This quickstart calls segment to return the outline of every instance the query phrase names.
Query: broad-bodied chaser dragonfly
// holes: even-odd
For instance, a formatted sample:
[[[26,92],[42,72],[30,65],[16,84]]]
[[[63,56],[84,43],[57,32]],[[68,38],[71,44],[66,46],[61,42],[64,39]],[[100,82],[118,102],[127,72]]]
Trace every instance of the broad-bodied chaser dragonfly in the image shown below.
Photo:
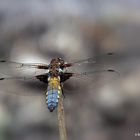
[[[72,77],[81,77],[85,76],[94,75],[97,73],[114,73],[118,74],[118,72],[116,70],[112,69],[94,69],[94,67],[98,65],[97,61],[95,60],[98,58],[94,57],[96,58],[89,58],[82,60],[81,60],[74,62],[66,63],[63,59],[59,58],[55,58],[51,60],[50,64],[46,64],[30,63],[20,63],[11,61],[3,60],[0,61],[0,72],[0,73],[4,74],[0,77],[1,82],[4,80],[20,80],[27,81],[31,79],[31,78],[34,79],[39,80],[47,84],[46,98],[46,102],[47,106],[51,113],[55,108],[57,108],[59,100],[62,95],[64,95],[63,90],[63,83]],[[22,72],[23,69],[31,69],[33,68],[37,70],[35,71],[42,70],[43,70],[42,73],[38,74],[36,72],[31,75],[29,76],[31,77],[25,76],[23,76],[18,74],[13,76],[12,74],[11,76],[11,70],[17,70]],[[89,71],[79,72],[74,72],[72,68],[70,71],[70,68],[75,67],[80,67],[84,65],[82,64],[92,64],[93,68]],[[109,57],[115,54],[113,53],[112,53],[103,54],[108,57]],[[2,68],[3,70],[3,72],[1,72]],[[5,87],[9,85],[4,85]]]

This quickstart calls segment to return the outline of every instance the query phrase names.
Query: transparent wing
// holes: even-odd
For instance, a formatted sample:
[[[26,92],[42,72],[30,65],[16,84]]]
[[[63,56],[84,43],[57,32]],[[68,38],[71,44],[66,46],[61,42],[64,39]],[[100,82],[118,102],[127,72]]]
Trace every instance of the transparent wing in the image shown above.
[[[48,66],[47,64],[33,63],[21,63],[9,61],[1,60],[0,63],[0,93],[11,94],[11,93],[14,94],[26,96],[27,95],[31,96],[34,95],[39,95],[39,93],[44,93],[43,90],[45,91],[46,87],[47,89],[46,85],[39,81],[39,80],[37,77],[37,76],[45,73],[46,75],[47,73]]]
[[[44,69],[48,69],[48,65],[47,64],[39,63],[21,63],[12,61],[4,60],[0,60],[0,64],[12,65],[16,68],[32,68]],[[41,67],[42,67],[43,68],[41,68]]]
[[[43,83],[39,81],[38,76],[40,75],[32,77],[18,76],[11,77],[7,75],[4,75],[0,77],[0,94],[13,94],[25,96],[31,96],[42,95],[44,94],[47,87],[47,84],[43,84]]]
[[[99,65],[99,61],[101,63],[104,58],[104,62],[109,60],[110,59],[114,58],[112,57],[115,56],[115,53],[111,52],[108,53],[102,54],[95,57],[91,57],[84,59],[80,59],[82,60],[71,62],[64,65],[67,67],[69,67],[80,66],[84,64],[97,64],[98,63]]]
[[[115,81],[120,75],[119,71],[117,70],[115,65],[116,63],[116,59],[117,55],[115,53],[109,52],[111,53],[102,54],[95,57],[84,59],[70,63],[67,63],[66,66],[66,71],[68,74],[72,74],[72,76],[69,81],[69,82],[66,83],[66,85],[69,90],[72,89],[83,89],[83,90],[87,88],[97,89],[109,84]],[[87,90],[88,92],[88,89]]]
[[[88,94],[89,91],[93,91],[93,92],[97,90],[113,83],[120,77],[120,73],[118,71],[111,69],[104,69],[102,70],[96,70],[98,71],[94,70],[92,72],[92,70],[87,72],[75,73],[67,73],[67,75],[72,75],[70,79],[71,80],[66,81],[66,83],[64,83],[64,88],[66,92],[70,93],[74,92],[72,93],[80,93],[81,95],[84,94],[82,95]]]
[[[44,73],[45,73],[48,68],[48,65],[47,64],[35,63],[21,63],[9,61],[3,60],[1,60],[0,63],[0,77],[2,74],[6,75],[19,77],[25,75],[23,76],[27,76],[27,75],[32,77],[36,75],[38,75]]]

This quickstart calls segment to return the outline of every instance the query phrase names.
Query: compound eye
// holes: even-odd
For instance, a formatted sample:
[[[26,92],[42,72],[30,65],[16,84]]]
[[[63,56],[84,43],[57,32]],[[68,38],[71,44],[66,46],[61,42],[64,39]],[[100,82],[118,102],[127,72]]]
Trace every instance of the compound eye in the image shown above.
[[[56,59],[60,61],[61,59],[62,58],[58,58]]]
[[[61,64],[64,64],[64,60],[61,60]]]

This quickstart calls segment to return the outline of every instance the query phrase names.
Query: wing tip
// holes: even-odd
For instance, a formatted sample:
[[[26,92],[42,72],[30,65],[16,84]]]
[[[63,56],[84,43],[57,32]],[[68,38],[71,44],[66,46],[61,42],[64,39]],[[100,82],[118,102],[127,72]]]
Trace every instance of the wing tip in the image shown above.
[[[0,60],[0,62],[5,63],[3,62],[7,62],[4,60]]]
[[[113,69],[109,69],[106,71],[118,74],[120,77],[120,73],[117,71]]]
[[[4,80],[6,78],[0,78],[0,80]]]
[[[110,72],[115,72],[115,70],[111,69],[106,70]]]
[[[106,54],[110,56],[114,55],[114,52],[109,52]]]

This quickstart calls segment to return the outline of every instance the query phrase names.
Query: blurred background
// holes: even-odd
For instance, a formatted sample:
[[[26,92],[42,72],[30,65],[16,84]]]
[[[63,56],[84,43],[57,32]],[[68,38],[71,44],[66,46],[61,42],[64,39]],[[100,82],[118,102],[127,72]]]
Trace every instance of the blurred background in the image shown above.
[[[112,68],[119,72],[120,76],[115,77],[110,81],[104,73],[104,77],[96,75],[94,79],[95,83],[89,81],[89,79],[68,81],[64,87],[65,97],[64,104],[66,116],[66,123],[68,134],[68,139],[92,140],[92,139],[101,140],[132,140],[139,139],[140,133],[140,88],[139,84],[140,78],[140,67],[139,63],[140,55],[140,13],[140,0],[60,0],[62,1],[54,0],[0,0],[0,59],[9,59],[13,61],[31,63],[49,63],[52,58],[56,57],[60,57],[68,61],[79,60],[89,57],[100,56],[100,54],[108,52],[114,52],[116,56],[111,59],[102,58],[99,62],[101,65],[96,69],[102,69],[102,67]],[[45,102],[45,96],[37,96],[41,93],[43,95],[47,86],[39,82],[28,82],[21,87],[16,81],[10,83],[8,81],[0,84],[0,140],[54,140],[59,138],[59,133],[58,129],[56,112],[50,113],[47,108]],[[25,92],[31,96],[18,96],[21,92]],[[9,91],[4,91],[3,87],[9,88]],[[31,95],[36,93],[37,97]],[[12,89],[16,91],[14,95]],[[4,68],[0,65],[0,69]]]

